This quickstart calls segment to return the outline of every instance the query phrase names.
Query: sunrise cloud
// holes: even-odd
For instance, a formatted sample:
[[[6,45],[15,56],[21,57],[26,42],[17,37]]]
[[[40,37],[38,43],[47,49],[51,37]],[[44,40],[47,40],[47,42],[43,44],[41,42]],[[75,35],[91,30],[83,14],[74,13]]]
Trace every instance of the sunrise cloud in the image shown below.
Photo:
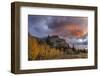
[[[86,17],[78,17],[62,16],[50,16],[34,15],[29,15],[28,18],[28,32],[33,36],[35,36],[41,38],[47,37],[49,35],[57,35],[62,38],[66,40],[66,42],[68,42],[70,44],[74,44],[79,45],[79,44],[83,46],[83,45],[87,47],[88,39],[87,40],[88,32],[88,18]]]

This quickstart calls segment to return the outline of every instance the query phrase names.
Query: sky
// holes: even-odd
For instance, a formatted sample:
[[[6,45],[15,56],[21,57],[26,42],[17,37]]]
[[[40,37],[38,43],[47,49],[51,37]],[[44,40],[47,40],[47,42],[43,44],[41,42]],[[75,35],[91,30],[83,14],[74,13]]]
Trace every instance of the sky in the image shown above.
[[[47,35],[54,36],[52,35],[57,35],[61,38],[65,40],[66,42],[70,44],[70,46],[75,45],[76,48],[87,48],[88,44],[88,18],[86,17],[82,17],[66,16],[54,16],[38,15],[28,15],[28,31],[31,35],[39,38],[43,38],[49,36]]]

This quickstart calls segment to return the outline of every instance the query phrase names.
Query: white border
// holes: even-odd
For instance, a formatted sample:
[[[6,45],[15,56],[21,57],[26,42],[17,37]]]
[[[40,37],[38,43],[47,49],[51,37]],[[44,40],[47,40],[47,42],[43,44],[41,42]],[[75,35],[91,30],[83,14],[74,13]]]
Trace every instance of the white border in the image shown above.
[[[30,69],[36,69],[51,68],[66,67],[84,66],[89,66],[94,65],[94,11],[79,10],[65,9],[49,8],[32,7],[21,7],[20,10],[20,18],[21,16],[20,25],[20,45],[21,43],[20,48],[21,46],[20,51],[20,68],[21,70]],[[64,16],[75,16],[88,17],[88,58],[86,59],[69,59],[55,60],[51,60],[35,61],[28,61],[28,14],[39,15],[49,15]]]

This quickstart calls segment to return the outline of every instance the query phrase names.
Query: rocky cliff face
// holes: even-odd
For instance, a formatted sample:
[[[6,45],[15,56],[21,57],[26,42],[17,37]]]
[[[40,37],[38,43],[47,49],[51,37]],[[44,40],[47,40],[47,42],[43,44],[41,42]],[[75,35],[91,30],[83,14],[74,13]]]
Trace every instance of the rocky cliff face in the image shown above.
[[[48,46],[49,44],[51,47],[60,48],[69,48],[69,44],[68,43],[67,44],[65,40],[60,38],[57,36],[48,36],[47,39]]]

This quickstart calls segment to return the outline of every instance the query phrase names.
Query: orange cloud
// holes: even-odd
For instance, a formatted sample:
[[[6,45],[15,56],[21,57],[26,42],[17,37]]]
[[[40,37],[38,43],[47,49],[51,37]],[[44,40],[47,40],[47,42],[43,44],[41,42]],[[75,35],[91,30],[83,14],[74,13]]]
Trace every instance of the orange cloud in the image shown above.
[[[66,27],[65,29],[71,33],[73,35],[77,37],[79,37],[84,36],[87,32],[87,27],[86,26],[82,26],[73,24],[71,24],[67,26]]]
[[[50,35],[60,35],[64,37],[73,36],[77,37],[81,37],[85,35],[86,33],[87,35],[87,26],[83,26],[74,24],[68,24],[70,25],[66,25],[63,27],[57,28],[56,31],[51,33]]]

